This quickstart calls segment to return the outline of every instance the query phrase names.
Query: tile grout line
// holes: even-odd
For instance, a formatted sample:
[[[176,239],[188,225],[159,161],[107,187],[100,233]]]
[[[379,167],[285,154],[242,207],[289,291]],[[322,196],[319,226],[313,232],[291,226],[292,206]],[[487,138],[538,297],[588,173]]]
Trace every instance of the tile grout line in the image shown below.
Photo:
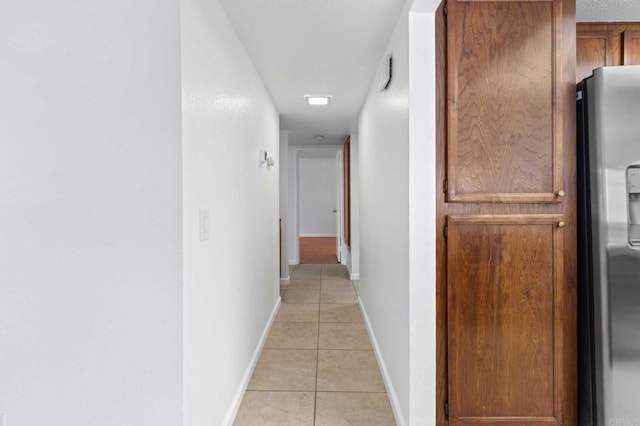
[[[255,390],[247,390],[246,393],[253,392],[255,393],[260,392],[289,393],[315,393],[315,390],[304,390],[270,389],[257,389],[259,390],[253,389]],[[374,391],[354,391],[332,390],[324,390],[317,393],[341,393],[364,394],[387,394],[387,392],[385,391],[378,392]]]
[[[272,350],[293,351],[312,351],[316,348],[290,348],[266,347],[263,349],[268,350]],[[323,348],[320,350],[327,351],[331,351],[354,352],[373,352],[373,350],[369,349],[337,349],[327,348]]]
[[[320,285],[318,303],[319,301],[318,312],[318,320],[317,327],[318,331],[317,335],[316,356],[316,371],[314,401],[314,408],[313,425],[315,426],[317,417],[318,393],[318,382],[319,360],[319,351],[320,329],[320,312],[322,303],[322,265],[320,268]]]
[[[317,402],[318,388],[318,382],[319,360],[319,351],[320,329],[320,317],[321,295],[321,289],[320,291],[319,300],[318,317],[317,330],[318,330],[317,334],[316,357],[316,378],[315,383],[314,404],[314,408],[313,425],[316,425],[317,412],[317,408],[318,400]],[[320,278],[320,288],[322,288],[322,281]]]
[[[277,321],[275,322],[281,323],[302,324],[320,323],[323,324],[358,324],[362,325],[362,323],[361,322],[341,321],[319,321],[315,320],[317,321]]]
[[[350,322],[322,322],[320,318],[321,316],[321,306],[323,305],[322,294],[323,290],[328,291],[355,291],[355,287],[352,281],[348,279],[349,283],[345,288],[324,288],[329,286],[328,282],[337,280],[323,279],[324,271],[324,265],[320,266],[320,284],[318,289],[319,297],[317,303],[308,303],[311,305],[318,305],[317,321],[281,321],[281,323],[297,324],[316,323],[317,334],[316,345],[316,370],[314,400],[313,425],[316,425],[318,410],[318,388],[319,378],[320,324],[327,324],[360,325],[364,322],[361,317],[360,321]],[[325,348],[329,351],[371,352],[373,350],[351,349],[339,349]],[[383,394],[386,392],[364,392],[352,391],[349,393],[364,394]],[[341,305],[346,306],[353,305],[357,305],[357,303],[330,303],[333,305]],[[271,348],[282,350],[306,350],[303,348]],[[292,288],[290,285],[285,288],[285,294]],[[343,392],[341,391],[326,391],[329,392]],[[316,290],[307,288],[306,290]]]
[[[320,278],[320,285],[318,302],[314,303],[301,303],[317,307],[316,321],[274,321],[284,325],[289,324],[316,324],[317,335],[316,344],[316,373],[314,390],[310,390],[300,389],[296,390],[284,389],[255,389],[251,390],[247,389],[245,393],[251,392],[256,393],[264,393],[268,392],[279,393],[314,393],[313,425],[317,425],[318,409],[318,393],[337,394],[374,395],[386,395],[386,401],[389,397],[386,390],[381,391],[361,390],[331,390],[319,391],[319,352],[321,349],[319,344],[320,338],[320,326],[323,324],[330,324],[348,326],[358,326],[363,325],[364,321],[361,310],[359,308],[359,321],[321,321],[322,305],[335,305],[335,307],[341,309],[347,306],[358,306],[358,303],[323,303],[322,296],[322,290],[348,290],[346,289],[323,289],[331,280]],[[326,348],[322,348],[323,351],[332,352],[372,353],[374,349]],[[307,348],[293,347],[289,348],[267,347],[265,346],[264,350],[303,351],[310,351],[314,348]],[[350,288],[355,290],[355,286],[350,279]],[[291,287],[286,286],[283,293],[287,293]],[[324,265],[321,265],[321,278],[324,271]],[[333,337],[333,333],[328,334]],[[379,365],[377,369],[379,372]]]

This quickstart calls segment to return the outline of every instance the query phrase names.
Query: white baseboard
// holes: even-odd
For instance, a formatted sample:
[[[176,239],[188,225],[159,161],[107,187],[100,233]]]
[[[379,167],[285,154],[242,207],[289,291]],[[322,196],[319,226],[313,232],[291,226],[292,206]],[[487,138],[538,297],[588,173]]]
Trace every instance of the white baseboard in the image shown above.
[[[256,348],[239,386],[233,399],[222,424],[226,426],[232,426],[247,388],[268,335],[279,309],[281,303],[281,299],[279,296],[263,332]]]
[[[281,285],[288,285],[290,281],[290,276],[285,276],[287,277],[281,277],[280,280]]]
[[[350,276],[350,280],[359,280],[359,273],[351,273]]]
[[[365,323],[374,351],[383,379],[390,401],[396,422],[398,426],[406,426],[407,424],[401,411],[397,395],[390,378],[379,348],[375,335],[373,332],[370,321],[365,308],[359,296],[358,300],[364,319]]]
[[[289,262],[289,266],[296,266],[300,263],[295,259],[290,259]]]

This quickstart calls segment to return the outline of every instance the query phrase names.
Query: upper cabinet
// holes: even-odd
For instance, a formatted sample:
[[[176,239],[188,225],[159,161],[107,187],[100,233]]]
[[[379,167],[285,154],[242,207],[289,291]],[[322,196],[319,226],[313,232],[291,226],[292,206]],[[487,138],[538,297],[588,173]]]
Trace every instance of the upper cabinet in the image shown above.
[[[551,203],[560,201],[563,194],[562,134],[563,104],[562,52],[558,51],[563,35],[563,12],[561,1],[449,1],[447,18],[448,78],[448,137],[447,202],[518,203]]]
[[[578,81],[590,76],[595,68],[603,66],[630,65],[640,65],[640,24],[624,23],[581,23],[576,26],[577,35],[576,56],[576,77]]]
[[[636,30],[625,30],[623,34],[623,53],[624,51],[623,64],[626,65],[640,65],[640,26],[636,26],[639,28]]]
[[[580,81],[590,75],[593,69],[604,66],[609,66],[613,64],[614,37],[610,31],[586,30],[577,33],[577,38],[576,53],[577,61],[576,65],[577,81]]]

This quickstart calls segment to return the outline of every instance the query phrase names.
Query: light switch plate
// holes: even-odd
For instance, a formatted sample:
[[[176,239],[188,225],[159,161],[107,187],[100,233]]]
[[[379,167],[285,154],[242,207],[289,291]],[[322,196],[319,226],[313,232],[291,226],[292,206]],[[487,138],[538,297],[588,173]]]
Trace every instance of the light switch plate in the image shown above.
[[[200,242],[210,239],[210,213],[208,208],[204,209],[200,209],[200,218],[199,222],[200,236]]]

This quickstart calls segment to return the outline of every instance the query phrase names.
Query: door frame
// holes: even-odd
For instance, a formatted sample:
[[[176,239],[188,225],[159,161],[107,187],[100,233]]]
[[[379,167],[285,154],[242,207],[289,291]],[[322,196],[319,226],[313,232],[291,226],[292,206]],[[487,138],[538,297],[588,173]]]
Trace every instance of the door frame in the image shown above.
[[[300,263],[300,249],[299,240],[300,236],[299,221],[299,160],[302,158],[311,158],[321,153],[334,154],[337,165],[337,179],[338,183],[337,192],[337,216],[342,218],[343,212],[343,189],[342,185],[344,173],[342,163],[342,145],[310,145],[308,146],[292,146],[288,149],[293,152],[293,160],[291,166],[290,184],[292,188],[293,199],[289,200],[293,208],[293,216],[289,226],[290,235],[294,236],[291,249],[295,255],[293,258],[296,265]],[[336,231],[339,249],[336,253],[336,255],[340,263],[345,263],[345,257],[341,253],[343,244],[342,227],[341,220]]]

